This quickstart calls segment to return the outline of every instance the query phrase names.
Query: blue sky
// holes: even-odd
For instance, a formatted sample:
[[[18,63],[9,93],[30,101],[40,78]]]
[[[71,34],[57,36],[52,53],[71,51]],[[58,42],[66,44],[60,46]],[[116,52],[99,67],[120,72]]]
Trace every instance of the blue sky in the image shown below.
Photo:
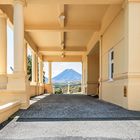
[[[12,73],[11,68],[10,70],[10,66],[13,67],[14,65],[14,56],[13,43],[14,45],[13,38],[13,33],[12,29],[8,26],[7,27],[7,65],[8,63],[7,67],[7,71],[9,74]]]
[[[82,64],[77,62],[72,62],[74,63],[70,62],[72,63],[62,62],[53,62],[52,65],[52,77],[54,77],[66,69],[72,69],[76,71],[81,74],[82,74]],[[48,65],[46,62],[44,65],[44,70],[46,73],[46,77],[48,77]]]
[[[52,77],[53,77],[57,75],[66,69],[72,69],[80,73],[81,75],[82,73],[82,65],[79,61],[79,63],[73,62],[74,63],[59,62],[56,62],[52,63]],[[10,67],[14,67],[14,56],[13,43],[14,45],[13,38],[13,32],[12,30],[8,25],[7,30],[7,51],[8,55],[6,56],[8,56],[7,61],[7,65],[8,63],[7,69],[8,73],[12,73],[11,69],[10,68]],[[48,76],[48,64],[46,63],[44,63],[44,71],[47,73],[45,74],[47,78]],[[29,48],[28,50],[28,54],[31,54],[31,52]]]

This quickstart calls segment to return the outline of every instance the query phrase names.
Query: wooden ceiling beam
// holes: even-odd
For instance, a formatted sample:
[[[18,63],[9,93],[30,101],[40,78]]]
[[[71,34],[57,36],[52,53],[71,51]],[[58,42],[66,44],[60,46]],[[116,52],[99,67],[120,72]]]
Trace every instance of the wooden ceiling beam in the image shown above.
[[[48,27],[38,26],[31,25],[29,26],[25,26],[25,31],[28,32],[44,31],[51,32],[66,32],[81,31],[88,31],[88,30],[92,31],[96,31],[100,30],[100,24],[95,24],[91,26],[76,26],[62,27],[64,28],[58,27],[52,27],[46,26]]]
[[[67,46],[65,50],[66,51],[80,52],[86,52],[87,51],[86,47],[82,46],[81,47],[77,46],[79,47],[74,46],[70,47]],[[62,51],[60,47],[45,47],[41,48],[38,48],[38,51],[41,52],[49,52],[58,51]]]
[[[48,56],[43,56],[43,61],[45,62],[49,61],[47,62],[82,62],[82,56],[72,56],[68,55],[64,57],[58,56],[50,56],[46,55]]]
[[[113,4],[122,4],[124,0],[28,0],[28,3],[31,4],[81,4],[79,5],[84,4],[91,4],[98,5],[96,4],[101,5],[106,5],[110,4],[108,5]]]

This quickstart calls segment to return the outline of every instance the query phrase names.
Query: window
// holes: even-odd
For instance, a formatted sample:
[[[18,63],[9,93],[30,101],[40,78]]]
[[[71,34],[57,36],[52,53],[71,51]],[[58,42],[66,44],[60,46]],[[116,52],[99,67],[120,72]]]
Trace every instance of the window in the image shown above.
[[[113,80],[114,68],[114,53],[113,49],[109,51],[109,80],[112,81]]]

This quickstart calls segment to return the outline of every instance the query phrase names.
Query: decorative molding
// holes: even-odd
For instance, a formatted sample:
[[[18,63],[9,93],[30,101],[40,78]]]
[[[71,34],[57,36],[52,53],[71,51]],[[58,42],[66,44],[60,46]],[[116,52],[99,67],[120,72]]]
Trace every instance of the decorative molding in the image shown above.
[[[0,8],[0,18],[7,18],[7,16]]]
[[[14,0],[14,2],[12,3],[17,4],[15,3],[22,4],[24,6],[26,6],[27,2],[26,4],[26,0]]]

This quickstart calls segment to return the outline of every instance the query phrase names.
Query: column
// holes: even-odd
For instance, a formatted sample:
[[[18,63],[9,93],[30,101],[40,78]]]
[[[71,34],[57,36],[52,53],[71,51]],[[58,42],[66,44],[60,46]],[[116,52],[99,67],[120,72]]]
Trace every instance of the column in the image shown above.
[[[24,71],[27,76],[27,43],[28,42],[24,41]]]
[[[32,83],[35,83],[36,81],[36,69],[35,71],[36,67],[36,62],[35,58],[35,54],[32,50]]]
[[[126,54],[124,54],[125,61],[124,65],[126,68],[127,78],[128,76],[127,82],[125,82],[123,90],[123,95],[126,102],[128,103],[124,102],[127,108],[131,110],[140,110],[140,100],[139,102],[140,96],[140,67],[139,63],[140,57],[140,19],[139,17],[140,13],[140,2],[132,1],[133,2],[128,2],[126,7],[125,8],[125,36],[126,34],[125,39],[126,43],[125,44],[125,50]]]
[[[0,75],[4,75],[7,74],[7,19],[5,14],[4,13],[0,13]]]
[[[39,80],[39,71],[38,58],[37,53],[35,56],[35,62],[36,66],[35,71],[36,69],[35,73],[36,71],[36,81],[38,84]]]
[[[68,87],[67,94],[70,94],[70,82],[68,82]]]
[[[52,84],[52,63],[50,62],[48,62],[48,72],[49,70],[48,75],[48,84]]]
[[[23,54],[24,50],[24,12],[23,14],[24,2],[21,0],[14,0],[14,73],[23,74],[24,72],[24,52]]]
[[[42,60],[39,60],[39,83],[43,83],[43,64]]]
[[[4,89],[6,88],[7,80],[7,18],[5,14],[1,12],[0,13],[0,89]]]

